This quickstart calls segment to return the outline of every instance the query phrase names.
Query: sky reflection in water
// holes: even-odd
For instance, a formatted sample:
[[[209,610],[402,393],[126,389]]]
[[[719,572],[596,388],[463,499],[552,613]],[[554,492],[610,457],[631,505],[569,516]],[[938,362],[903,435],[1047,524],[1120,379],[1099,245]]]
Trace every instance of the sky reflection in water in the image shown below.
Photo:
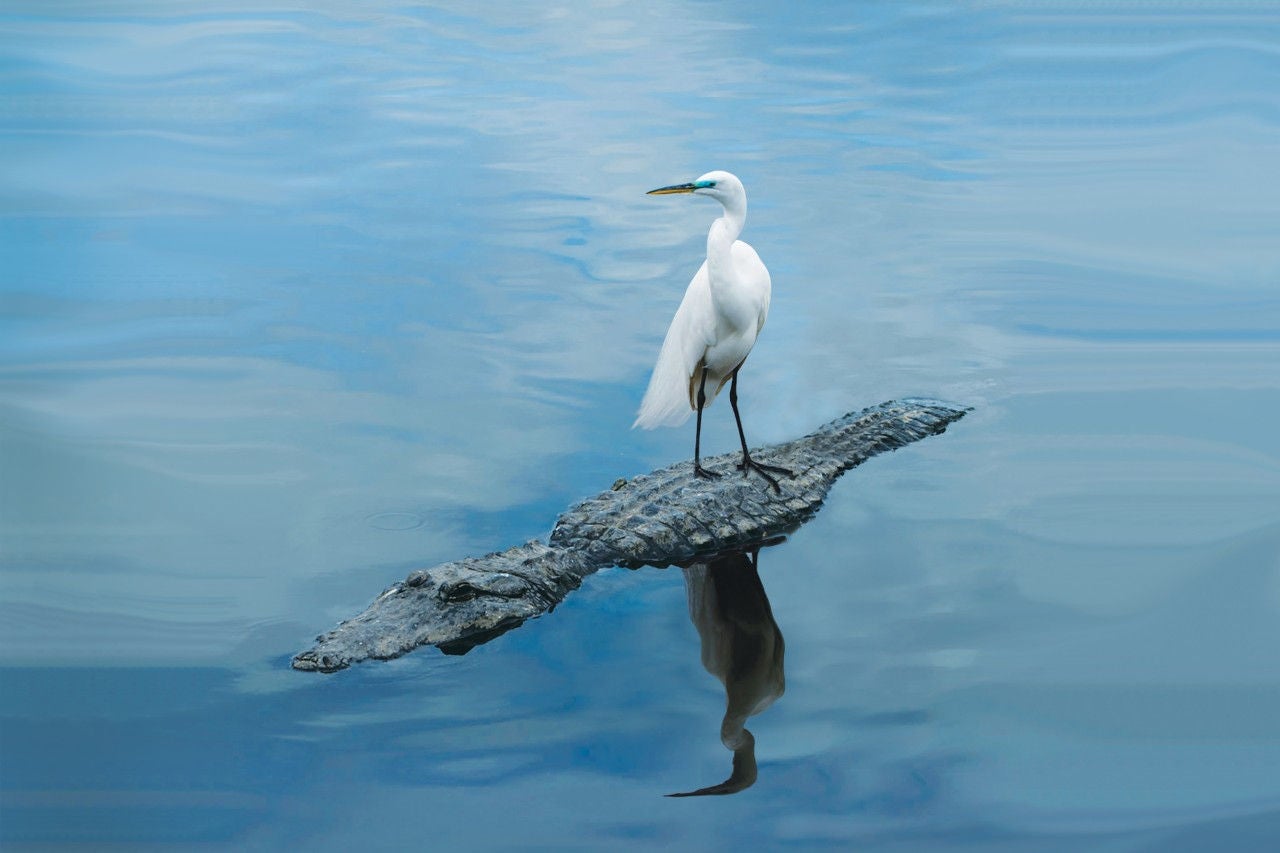
[[[906,847],[1243,849],[1280,831],[1280,563],[1278,403],[1280,24],[1269,4],[853,4],[810,11],[766,4],[539,6],[247,6],[212,1],[176,9],[143,3],[6,5],[0,115],[0,601],[2,841],[167,842],[337,850],[433,841],[484,849],[516,841],[491,819],[496,803],[520,812],[523,844],[723,847],[748,842]],[[736,797],[669,802],[657,795],[725,776],[721,686],[702,669],[678,571],[601,572],[551,615],[458,659],[429,652],[323,679],[287,672],[287,656],[409,569],[538,537],[571,501],[690,452],[686,430],[628,431],[664,329],[701,254],[711,203],[658,203],[643,192],[714,168],[740,174],[752,200],[745,233],[775,277],[770,322],[742,377],[743,413],[754,444],[790,438],[848,410],[906,394],[942,396],[978,407],[956,430],[854,471],[815,522],[763,558],[760,573],[787,644],[787,698],[754,720],[760,781]],[[737,445],[728,407],[710,409],[704,439],[711,453]]]

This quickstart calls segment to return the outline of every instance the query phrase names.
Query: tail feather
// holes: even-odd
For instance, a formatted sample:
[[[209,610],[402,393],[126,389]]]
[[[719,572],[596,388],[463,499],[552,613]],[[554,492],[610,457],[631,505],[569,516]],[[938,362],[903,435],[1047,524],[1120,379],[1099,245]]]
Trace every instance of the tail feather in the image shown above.
[[[652,429],[661,426],[678,426],[687,420],[692,409],[688,391],[690,373],[684,363],[684,358],[679,346],[668,337],[664,344],[632,428]]]

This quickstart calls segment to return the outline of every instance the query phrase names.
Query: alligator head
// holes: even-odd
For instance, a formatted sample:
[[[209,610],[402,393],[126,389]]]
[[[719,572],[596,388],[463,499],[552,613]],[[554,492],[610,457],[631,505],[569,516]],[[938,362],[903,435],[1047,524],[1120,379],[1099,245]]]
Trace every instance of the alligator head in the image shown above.
[[[520,572],[533,560],[546,558],[549,549],[537,542],[510,551],[448,563],[411,573],[405,580],[387,588],[365,611],[317,638],[314,647],[295,656],[291,665],[298,670],[332,672],[368,658],[389,660],[421,645],[435,645],[448,654],[461,654],[548,610],[565,595],[537,574]]]

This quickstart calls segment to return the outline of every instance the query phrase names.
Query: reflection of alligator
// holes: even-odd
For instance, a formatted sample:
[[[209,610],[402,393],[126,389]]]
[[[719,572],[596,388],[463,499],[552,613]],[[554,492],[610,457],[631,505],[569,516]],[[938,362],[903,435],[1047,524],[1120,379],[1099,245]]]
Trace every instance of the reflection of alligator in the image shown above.
[[[427,643],[458,654],[551,609],[590,574],[606,566],[669,565],[791,531],[817,511],[833,483],[843,473],[874,455],[941,432],[967,410],[937,401],[910,399],[882,404],[838,419],[803,438],[752,452],[757,461],[790,469],[795,475],[781,479],[780,493],[759,478],[727,475],[710,481],[693,478],[691,462],[684,462],[616,484],[612,490],[579,503],[559,518],[546,545],[537,539],[505,551],[419,570],[386,589],[365,611],[317,638],[316,645],[293,658],[295,669],[331,672],[368,658],[391,659]],[[733,475],[737,452],[705,460],[706,469]]]
[[[719,735],[724,746],[733,752],[731,776],[722,783],[693,791],[668,795],[674,797],[733,794],[754,784],[757,777],[754,736],[745,727],[746,719],[765,710],[784,692],[784,643],[757,570],[759,547],[722,553],[684,568],[690,617],[700,636],[702,665],[725,685],[726,707]]]

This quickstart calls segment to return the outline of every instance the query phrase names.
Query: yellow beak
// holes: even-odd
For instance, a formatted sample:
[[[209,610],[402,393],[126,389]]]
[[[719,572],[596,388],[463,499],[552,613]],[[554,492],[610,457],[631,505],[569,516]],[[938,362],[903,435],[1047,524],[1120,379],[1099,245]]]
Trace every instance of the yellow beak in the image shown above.
[[[691,193],[698,187],[693,183],[686,183],[653,189],[645,194],[652,195],[659,195],[674,194]]]

